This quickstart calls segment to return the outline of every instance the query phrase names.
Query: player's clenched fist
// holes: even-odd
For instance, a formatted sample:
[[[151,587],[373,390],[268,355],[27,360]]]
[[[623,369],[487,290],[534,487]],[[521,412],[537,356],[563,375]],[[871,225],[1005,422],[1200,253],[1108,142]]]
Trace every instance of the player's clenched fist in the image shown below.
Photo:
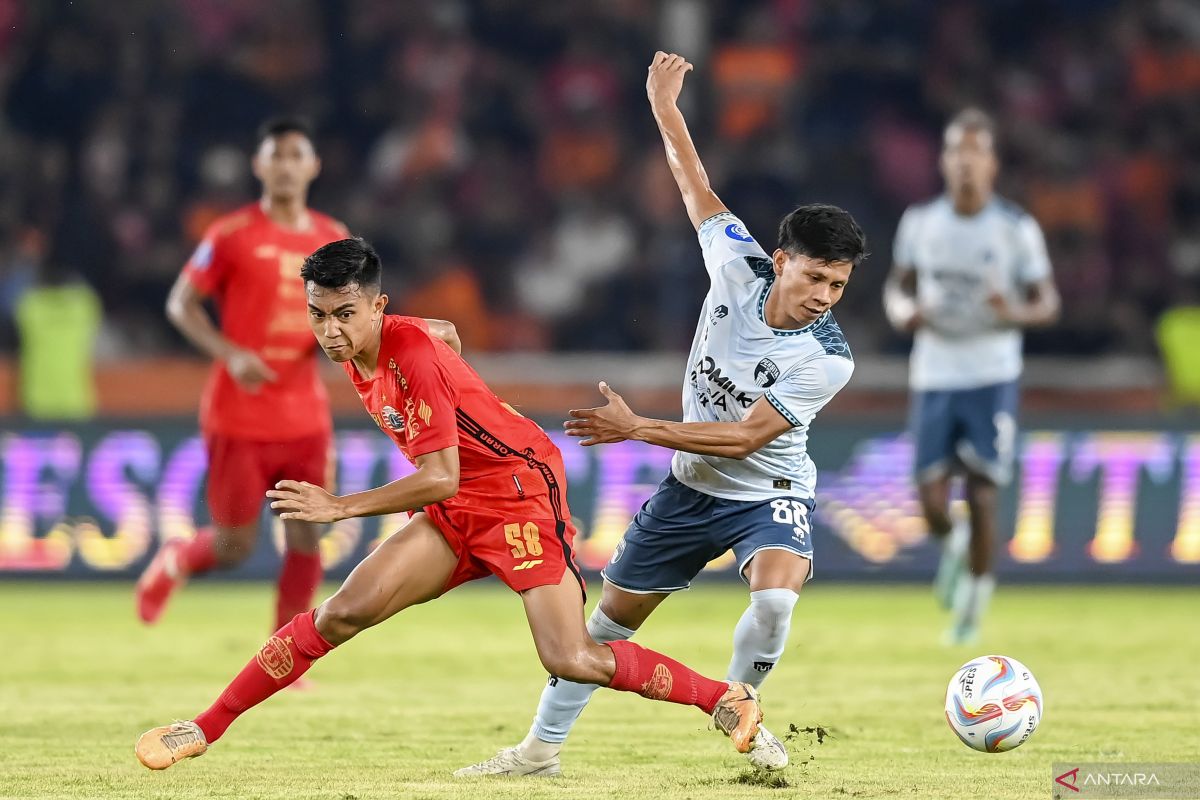
[[[681,91],[685,74],[693,69],[693,65],[679,55],[657,51],[648,71],[647,94],[652,105],[657,106],[671,105],[675,103]]]

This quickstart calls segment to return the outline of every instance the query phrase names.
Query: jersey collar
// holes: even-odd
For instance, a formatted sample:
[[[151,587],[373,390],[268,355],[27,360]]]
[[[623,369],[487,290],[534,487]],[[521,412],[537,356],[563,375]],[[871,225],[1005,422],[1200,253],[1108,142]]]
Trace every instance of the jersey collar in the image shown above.
[[[764,279],[764,286],[760,293],[757,305],[758,319],[776,336],[794,336],[809,333],[828,318],[830,311],[823,312],[816,320],[799,329],[778,329],[771,326],[765,321],[765,304],[774,282],[774,274]]]

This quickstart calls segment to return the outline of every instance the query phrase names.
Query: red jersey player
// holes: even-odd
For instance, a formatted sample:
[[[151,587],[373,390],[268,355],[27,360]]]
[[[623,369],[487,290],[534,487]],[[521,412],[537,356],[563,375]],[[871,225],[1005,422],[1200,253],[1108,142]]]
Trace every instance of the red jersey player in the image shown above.
[[[264,491],[285,476],[324,486],[329,473],[332,429],[328,399],[318,376],[299,267],[312,250],[348,235],[344,225],[305,206],[308,189],[321,167],[306,126],[298,120],[278,119],[263,124],[253,162],[254,173],[263,186],[261,200],[215,220],[176,282],[166,305],[169,320],[198,348],[214,360],[201,405],[200,423],[208,458],[207,498],[213,526],[191,539],[166,540],[137,584],[137,609],[142,621],[153,624],[161,615],[171,594],[188,576],[240,564],[255,549]],[[276,628],[310,607],[322,574],[318,545],[322,527],[306,520],[285,521],[286,550],[278,579]],[[202,305],[206,297],[214,301],[221,322],[218,330]]]
[[[285,519],[323,523],[349,518],[412,511],[411,520],[359,564],[336,593],[313,611],[299,614],[274,634],[209,708],[192,720],[152,729],[141,736],[134,751],[145,767],[163,769],[182,759],[202,755],[239,715],[299,678],[318,659],[362,631],[407,608],[439,596],[462,583],[493,573],[521,596],[538,654],[547,671],[560,678],[637,693],[646,698],[698,706],[746,753],[763,717],[754,691],[748,684],[709,680],[672,659],[626,640],[599,645],[588,634],[583,617],[583,583],[572,557],[574,530],[567,504],[561,455],[542,429],[504,404],[450,347],[430,336],[421,320],[383,314],[388,297],[380,293],[380,263],[374,251],[360,239],[348,239],[323,246],[306,260],[303,268],[311,327],[326,354],[344,367],[371,415],[417,469],[414,473],[381,487],[345,496],[333,496],[311,481],[282,480],[268,495]]]

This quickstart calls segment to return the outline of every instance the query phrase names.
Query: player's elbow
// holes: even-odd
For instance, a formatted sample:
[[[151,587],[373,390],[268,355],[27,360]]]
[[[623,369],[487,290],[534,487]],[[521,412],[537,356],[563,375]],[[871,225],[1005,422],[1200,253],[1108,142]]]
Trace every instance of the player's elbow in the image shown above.
[[[775,437],[770,432],[744,426],[737,433],[736,439],[731,447],[731,457],[738,460],[743,460],[754,454],[771,441]]]
[[[184,305],[181,301],[175,294],[169,295],[165,304],[164,311],[166,317],[171,323],[177,327],[179,326],[184,315]]]
[[[1062,313],[1062,308],[1061,301],[1056,294],[1047,304],[1047,308],[1044,317],[1043,325],[1046,326],[1054,325],[1060,321]]]
[[[450,498],[457,494],[459,489],[460,477],[458,471],[440,470],[429,474],[428,485],[430,499],[429,503],[441,502]]]
[[[199,302],[184,293],[174,289],[168,296],[165,306],[165,316],[178,329],[183,330],[193,309],[201,307]]]

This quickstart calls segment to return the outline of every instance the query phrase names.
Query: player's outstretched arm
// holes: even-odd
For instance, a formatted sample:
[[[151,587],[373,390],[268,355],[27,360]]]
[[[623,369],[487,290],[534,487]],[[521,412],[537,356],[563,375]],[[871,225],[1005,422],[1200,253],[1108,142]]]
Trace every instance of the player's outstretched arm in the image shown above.
[[[647,93],[654,116],[663,139],[668,164],[680,190],[690,219],[697,229],[704,220],[714,215],[728,210],[712,189],[708,177],[692,140],[682,113],[676,104],[686,74],[694,67],[681,56],[657,51],[648,71]]]
[[[169,321],[196,347],[214,360],[223,362],[231,376],[245,389],[255,392],[264,382],[276,381],[277,375],[256,353],[239,347],[224,336],[216,326],[203,305],[204,295],[183,272],[177,279],[169,294],[166,306],[166,315]]]
[[[636,415],[619,395],[602,381],[598,388],[608,400],[608,405],[589,409],[575,409],[568,412],[572,418],[563,423],[568,436],[582,438],[581,445],[588,446],[630,440],[639,440],[655,445],[696,454],[738,459],[744,459],[792,427],[791,423],[763,398],[754,402],[740,422],[680,422],[647,418]]]
[[[380,487],[344,496],[336,496],[308,482],[281,481],[265,495],[272,499],[271,508],[280,512],[280,518],[322,523],[335,522],[346,518],[374,516],[418,510],[428,505],[446,500],[459,492],[459,457],[457,445],[416,457],[416,472]]]

